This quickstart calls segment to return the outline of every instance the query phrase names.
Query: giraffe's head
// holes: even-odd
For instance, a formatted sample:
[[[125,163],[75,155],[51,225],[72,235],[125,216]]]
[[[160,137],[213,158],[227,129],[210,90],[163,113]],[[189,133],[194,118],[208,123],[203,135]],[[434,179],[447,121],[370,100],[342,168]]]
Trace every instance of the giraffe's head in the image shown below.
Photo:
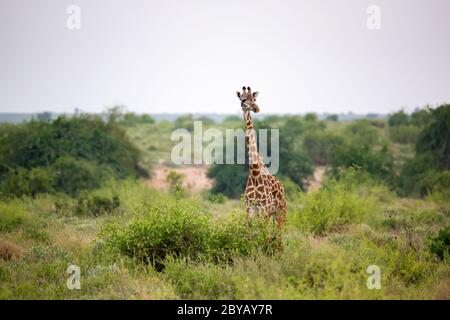
[[[259,111],[259,107],[256,103],[256,99],[258,95],[258,92],[253,92],[252,94],[250,87],[243,87],[242,89],[242,93],[238,92],[237,90],[237,95],[241,102],[241,106],[242,110],[247,111],[252,111],[256,113],[260,112]]]

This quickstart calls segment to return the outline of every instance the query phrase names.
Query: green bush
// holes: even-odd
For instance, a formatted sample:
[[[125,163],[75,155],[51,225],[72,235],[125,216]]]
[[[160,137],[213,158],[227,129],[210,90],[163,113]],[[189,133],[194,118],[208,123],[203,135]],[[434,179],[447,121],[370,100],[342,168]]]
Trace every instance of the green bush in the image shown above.
[[[126,112],[128,113],[124,113],[121,117],[120,116],[118,122],[122,125],[129,127],[135,126],[139,124],[151,124],[155,123],[155,121],[150,115],[146,114],[138,115],[134,113],[130,112]]]
[[[406,125],[410,123],[410,118],[408,114],[407,114],[402,110],[391,115],[388,120],[389,127],[393,127],[401,125]]]
[[[207,200],[213,203],[216,203],[221,204],[225,203],[226,198],[223,194],[219,193],[213,193],[209,192],[207,195]]]
[[[35,196],[39,193],[50,193],[53,189],[54,176],[50,169],[38,167],[28,170],[20,167],[16,169],[11,169],[3,175],[3,178],[0,183],[0,194],[7,196],[15,196],[19,197],[25,195]]]
[[[184,115],[180,116],[176,119],[174,123],[174,127],[175,129],[179,129],[183,128],[188,130],[189,132],[193,132],[194,128],[194,118],[192,114],[187,114],[189,115]]]
[[[375,145],[380,143],[381,139],[378,130],[373,126],[372,126],[368,120],[356,120],[348,125],[344,130],[344,134],[347,136],[349,141],[353,146],[361,148],[370,148]]]
[[[426,109],[420,109],[412,113],[411,118],[411,123],[416,126],[418,127],[422,127],[422,128],[426,126],[430,123],[432,116],[431,118],[431,113],[429,108],[424,108]]]
[[[229,218],[218,223],[212,223],[212,231],[209,244],[208,253],[208,258],[216,262],[225,261],[232,261],[235,256],[249,256],[255,253],[261,252],[269,255],[281,249],[282,244],[279,236],[279,232],[274,223],[268,223],[262,218],[255,218],[249,221],[242,213],[237,215],[233,215]]]
[[[181,173],[177,173],[176,171],[169,171],[169,172],[166,177],[166,181],[168,182],[169,186],[169,191],[174,194],[178,197],[182,197],[184,195],[184,191],[182,185],[182,183],[185,177],[185,175]]]
[[[423,130],[420,135],[416,147],[416,154],[424,154],[428,153],[433,157],[433,162],[428,165],[434,165],[438,168],[443,170],[445,169],[450,170],[450,103],[439,107],[431,111],[431,119],[428,124]]]
[[[224,262],[231,261],[235,255],[246,256],[258,251],[270,253],[280,248],[280,243],[275,224],[271,223],[266,223],[260,219],[253,219],[250,227],[246,224],[243,216],[235,216],[223,221],[213,221],[209,216],[196,212],[194,208],[180,201],[174,201],[162,205],[150,206],[143,217],[134,219],[128,226],[120,226],[116,224],[109,224],[100,232],[106,248],[136,258],[141,261],[153,264],[159,271],[163,268],[166,257],[188,258],[194,260],[208,260],[212,262]]]
[[[394,142],[402,144],[415,144],[418,138],[419,134],[421,130],[420,128],[414,125],[400,125],[398,126],[392,127],[389,129],[389,133],[390,137]]]
[[[112,196],[111,198],[103,196],[97,195],[93,195],[86,192],[82,192],[78,198],[75,207],[75,212],[77,215],[92,216],[98,216],[108,214],[112,214],[117,213],[120,207],[121,203],[120,198],[116,195]]]
[[[375,190],[375,186],[370,189],[369,194],[364,193],[364,188],[360,187],[360,181],[366,181],[363,183],[371,184],[370,179],[362,172],[358,172],[354,170],[349,170],[343,174],[340,180],[334,180],[326,181],[323,187],[318,191],[311,194],[299,194],[293,205],[289,216],[288,221],[302,230],[318,234],[325,234],[331,231],[335,231],[341,227],[348,224],[356,224],[370,220],[372,212],[377,210],[378,205],[377,200],[372,194],[376,194]]]
[[[311,160],[316,164],[320,165],[324,165],[331,164],[333,159],[334,151],[337,146],[344,144],[344,140],[342,137],[330,132],[314,131],[306,134],[304,138],[303,145]]]
[[[434,236],[430,237],[430,239],[429,248],[430,252],[437,256],[440,260],[444,260],[445,257],[450,257],[450,228],[446,226],[446,228],[440,230],[436,236]]]
[[[29,192],[31,196],[35,196],[40,193],[50,193],[53,189],[54,178],[54,174],[47,168],[41,168],[37,167],[39,168],[34,168],[29,171],[28,182],[29,188]]]
[[[186,261],[173,259],[167,259],[164,271],[164,277],[174,284],[182,299],[203,299],[206,297],[209,299],[226,299],[234,295],[237,290],[237,287],[235,283],[231,278],[229,272],[222,267],[208,262],[201,264],[190,263]]]
[[[16,169],[11,169],[4,173],[0,182],[0,191],[2,196],[19,196],[26,195],[30,194],[30,188],[28,179],[29,177],[29,170],[20,167]]]
[[[385,146],[378,150],[371,148],[350,144],[345,144],[336,147],[334,151],[332,167],[332,172],[336,178],[338,177],[341,169],[352,168],[359,168],[371,174],[371,176],[378,179],[390,181],[392,179],[394,167],[394,159],[386,146]]]
[[[231,198],[239,199],[241,195],[245,189],[248,173],[245,165],[233,164],[226,164],[220,165],[216,164],[216,165],[211,166],[207,173],[208,178],[214,179],[214,183],[211,192],[216,194],[220,193],[225,195]]]
[[[166,206],[156,207],[151,207],[143,219],[135,219],[127,227],[122,227],[113,224],[108,226],[102,231],[102,235],[108,247],[117,249],[124,254],[155,265],[157,268],[161,268],[164,259],[168,256],[185,257],[187,256],[198,257],[199,254],[204,253],[211,233],[208,219],[205,215],[196,214],[177,204],[170,204]]]
[[[111,120],[105,122],[101,117],[86,115],[70,117],[61,116],[52,121],[38,121],[34,120],[16,125],[0,125],[0,192],[5,196],[35,195],[41,193],[56,191],[76,194],[80,189],[97,187],[102,179],[101,173],[108,171],[108,176],[112,175],[119,178],[124,178],[137,175],[142,172],[138,164],[140,152],[131,142],[126,135],[125,131],[115,122]]]
[[[0,231],[5,232],[11,231],[16,227],[21,225],[25,222],[29,220],[26,209],[22,203],[18,203],[18,202],[14,200],[12,201],[4,202],[0,202]]]
[[[55,189],[62,192],[72,195],[76,195],[81,190],[98,188],[101,183],[101,175],[98,168],[95,163],[84,160],[78,160],[68,157],[64,157],[57,160],[52,167],[55,175],[54,182]]]

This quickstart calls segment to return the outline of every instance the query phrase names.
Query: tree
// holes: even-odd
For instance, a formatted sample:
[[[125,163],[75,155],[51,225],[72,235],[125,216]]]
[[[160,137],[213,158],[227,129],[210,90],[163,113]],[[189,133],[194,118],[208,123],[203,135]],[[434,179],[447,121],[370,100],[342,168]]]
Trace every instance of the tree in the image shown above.
[[[439,169],[445,169],[450,170],[450,103],[439,107],[431,111],[431,118],[428,125],[424,128],[419,137],[416,147],[416,153],[419,154],[430,153],[434,160],[435,165],[437,165]]]
[[[424,108],[426,109],[420,109],[415,111],[411,116],[411,123],[416,126],[419,127],[424,127],[429,124],[432,118],[432,116],[429,108]]]
[[[327,115],[326,120],[335,122],[338,121],[339,118],[337,114],[330,114],[332,115]]]
[[[42,112],[37,114],[37,119],[40,121],[47,122],[51,120],[52,118],[52,113],[50,112]]]
[[[396,126],[409,124],[410,120],[410,117],[402,110],[393,114],[389,117],[388,122],[389,126],[392,127]]]

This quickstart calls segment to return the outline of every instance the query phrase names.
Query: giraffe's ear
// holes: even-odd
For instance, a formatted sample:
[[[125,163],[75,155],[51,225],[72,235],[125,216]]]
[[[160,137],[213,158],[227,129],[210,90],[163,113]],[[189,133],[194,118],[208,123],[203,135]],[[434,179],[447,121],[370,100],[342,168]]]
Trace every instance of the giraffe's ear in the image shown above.
[[[240,100],[241,97],[241,93],[238,91],[236,91],[237,96]]]
[[[259,92],[253,92],[253,98],[255,98],[256,99],[259,94]]]

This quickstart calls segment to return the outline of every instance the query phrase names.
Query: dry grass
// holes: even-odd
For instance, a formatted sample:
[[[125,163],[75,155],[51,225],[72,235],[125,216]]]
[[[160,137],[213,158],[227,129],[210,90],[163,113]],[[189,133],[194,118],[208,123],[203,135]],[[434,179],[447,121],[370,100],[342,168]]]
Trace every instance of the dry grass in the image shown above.
[[[0,259],[7,261],[9,261],[16,260],[21,254],[23,250],[22,249],[19,245],[13,243],[5,239],[0,238]]]

